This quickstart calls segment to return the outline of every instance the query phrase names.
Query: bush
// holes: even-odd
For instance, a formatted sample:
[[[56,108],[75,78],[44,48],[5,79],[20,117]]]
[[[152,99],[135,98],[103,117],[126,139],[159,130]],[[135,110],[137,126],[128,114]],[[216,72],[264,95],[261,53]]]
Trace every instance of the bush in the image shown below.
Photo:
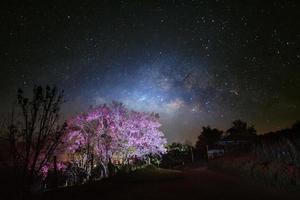
[[[283,189],[293,190],[300,189],[300,169],[293,165],[289,165],[273,162],[262,162],[254,157],[247,157],[236,157],[235,158],[229,157],[224,157],[223,159],[215,160],[209,162],[209,168],[214,169],[221,170],[233,174],[240,174],[238,175],[249,177],[254,180],[260,182],[277,187]]]

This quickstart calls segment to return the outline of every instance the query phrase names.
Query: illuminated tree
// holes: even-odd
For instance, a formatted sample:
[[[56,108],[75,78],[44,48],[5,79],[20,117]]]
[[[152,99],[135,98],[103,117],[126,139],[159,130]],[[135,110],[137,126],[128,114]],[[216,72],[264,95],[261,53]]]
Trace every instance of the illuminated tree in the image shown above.
[[[165,147],[166,141],[163,134],[159,129],[160,125],[156,116],[152,114],[138,112],[126,109],[122,104],[114,102],[109,105],[104,104],[91,109],[86,113],[80,114],[68,121],[68,131],[70,136],[67,141],[73,141],[73,145],[69,145],[69,150],[82,154],[86,157],[85,168],[90,174],[94,162],[100,163],[104,172],[104,176],[108,176],[108,166],[113,160],[117,160],[124,164],[136,159],[142,160],[147,158],[147,156],[152,154],[159,155],[165,153],[166,151]]]

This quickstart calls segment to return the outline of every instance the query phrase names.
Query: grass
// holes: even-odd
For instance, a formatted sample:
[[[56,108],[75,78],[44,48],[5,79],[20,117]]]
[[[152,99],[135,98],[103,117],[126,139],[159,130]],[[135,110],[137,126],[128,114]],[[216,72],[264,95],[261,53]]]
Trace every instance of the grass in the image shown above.
[[[127,173],[123,173],[110,178],[92,182],[83,185],[67,187],[61,188],[43,193],[36,197],[36,199],[69,199],[70,195],[80,199],[83,194],[90,195],[97,193],[97,194],[101,194],[102,197],[110,197],[110,192],[118,189],[119,191],[126,192],[126,188],[136,187],[135,185],[151,184],[157,182],[171,181],[184,178],[181,171],[176,170],[172,170],[157,168],[152,165],[148,165],[143,167],[132,172]]]
[[[209,162],[208,165],[210,169],[220,170],[227,173],[244,177],[252,180],[253,181],[274,187],[278,189],[290,191],[290,192],[299,191],[300,187],[300,182],[299,169],[295,168],[295,167],[280,163],[272,162],[262,162],[250,156],[237,156],[233,157],[225,157],[222,159],[214,160]]]
[[[143,181],[141,182],[148,181],[161,181],[182,178],[182,172],[178,170],[173,170],[158,168],[152,165],[147,165],[147,166],[129,173],[119,175],[111,178],[112,181],[129,182],[136,182]]]
[[[179,200],[186,199],[242,199],[246,200],[261,199],[300,199],[298,198],[291,198],[287,193],[279,192],[263,188],[259,184],[252,185],[245,181],[230,175],[209,170],[202,166],[199,168],[194,167],[185,169],[183,173],[175,170],[168,170],[157,168],[153,166],[146,166],[132,172],[123,174],[99,181],[92,182],[83,185],[70,187],[62,188],[44,193],[37,197],[36,200],[57,200],[61,199],[65,200],[70,199],[74,200],[97,199],[107,199],[112,200],[116,199],[121,200],[148,199],[152,200],[165,199]]]

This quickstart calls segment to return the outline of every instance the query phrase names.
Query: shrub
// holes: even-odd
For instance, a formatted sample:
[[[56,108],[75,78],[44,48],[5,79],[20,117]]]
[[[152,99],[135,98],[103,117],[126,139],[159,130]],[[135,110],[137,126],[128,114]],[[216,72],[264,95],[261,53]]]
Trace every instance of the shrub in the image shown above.
[[[222,159],[211,161],[209,163],[209,168],[214,169],[225,171],[229,173],[236,174],[243,176],[249,177],[254,180],[266,184],[278,187],[278,188],[292,190],[296,189],[300,189],[300,177],[299,175],[300,169],[293,165],[288,165],[284,163],[272,162],[262,162],[254,157],[247,157],[226,157]]]

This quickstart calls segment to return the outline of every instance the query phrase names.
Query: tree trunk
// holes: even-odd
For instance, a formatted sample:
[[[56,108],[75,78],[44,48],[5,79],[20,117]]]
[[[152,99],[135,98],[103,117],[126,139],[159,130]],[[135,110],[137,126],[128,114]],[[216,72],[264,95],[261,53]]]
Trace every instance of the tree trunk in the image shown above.
[[[109,174],[108,175],[107,165],[106,165],[102,162],[100,162],[101,167],[101,171],[103,174],[102,173],[101,178],[107,178]]]
[[[91,159],[90,170],[89,179],[91,179],[93,175],[92,172],[93,174],[94,160],[94,154],[91,154]]]

